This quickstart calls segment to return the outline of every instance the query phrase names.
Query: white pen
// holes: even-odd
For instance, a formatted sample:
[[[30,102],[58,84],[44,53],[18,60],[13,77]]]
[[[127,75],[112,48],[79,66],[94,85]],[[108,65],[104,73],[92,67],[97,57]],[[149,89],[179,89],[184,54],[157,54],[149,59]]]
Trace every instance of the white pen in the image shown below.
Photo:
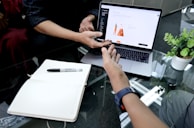
[[[83,69],[70,68],[60,68],[62,69],[58,68],[50,68],[52,69],[47,69],[48,72],[81,72],[82,70]]]

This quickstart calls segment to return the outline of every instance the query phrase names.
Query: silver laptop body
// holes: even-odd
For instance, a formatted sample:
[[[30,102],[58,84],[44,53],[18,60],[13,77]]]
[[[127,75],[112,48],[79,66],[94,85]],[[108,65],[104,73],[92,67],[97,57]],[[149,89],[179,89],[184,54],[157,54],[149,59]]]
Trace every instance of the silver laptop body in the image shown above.
[[[157,9],[142,7],[133,6],[117,4],[115,3],[101,2],[99,9],[98,28],[99,31],[103,32],[103,36],[96,40],[103,40],[101,39],[110,40],[114,43],[119,54],[122,50],[127,56],[122,57],[119,62],[122,66],[122,68],[125,72],[143,76],[150,77],[152,72],[152,64],[153,54],[152,50],[153,50],[154,41],[158,26],[161,15],[161,9]],[[81,60],[81,62],[86,63],[92,64],[98,66],[102,66],[103,63],[101,54],[95,54],[89,51]],[[127,50],[131,49],[135,51],[145,52],[149,54],[149,57],[147,61],[145,61],[145,57],[138,57],[139,53],[137,54],[133,52],[133,54],[123,51],[127,49]],[[128,59],[132,57],[136,58],[136,56],[141,59],[132,60]]]

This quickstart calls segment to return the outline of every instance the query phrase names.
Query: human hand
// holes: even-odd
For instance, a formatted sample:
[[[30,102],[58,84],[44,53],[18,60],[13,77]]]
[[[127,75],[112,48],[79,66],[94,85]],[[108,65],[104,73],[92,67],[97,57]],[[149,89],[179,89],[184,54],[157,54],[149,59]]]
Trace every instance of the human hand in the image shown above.
[[[79,39],[81,40],[79,41],[91,48],[100,48],[104,46],[110,45],[112,43],[109,41],[105,41],[99,42],[94,39],[97,37],[98,37],[102,36],[102,32],[92,31],[85,31],[81,33],[79,33],[80,35]]]
[[[2,32],[7,28],[8,24],[8,20],[4,18],[4,14],[0,12],[0,34]]]
[[[117,92],[124,88],[129,86],[129,81],[126,75],[123,71],[121,67],[122,66],[118,64],[120,58],[120,54],[117,53],[115,48],[113,44],[108,48],[108,49],[104,47],[101,48],[103,60],[103,66],[108,75],[109,78],[114,91]]]
[[[94,31],[94,27],[92,22],[95,18],[95,16],[93,15],[88,15],[88,16],[84,18],[80,24],[79,32],[90,31]]]

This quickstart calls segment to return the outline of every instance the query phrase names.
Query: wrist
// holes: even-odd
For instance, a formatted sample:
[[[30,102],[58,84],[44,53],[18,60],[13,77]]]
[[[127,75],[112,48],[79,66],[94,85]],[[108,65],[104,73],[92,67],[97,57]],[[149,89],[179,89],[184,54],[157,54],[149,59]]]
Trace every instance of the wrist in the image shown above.
[[[128,77],[126,76],[122,70],[120,70],[114,72],[117,72],[117,75],[116,73],[109,74],[110,78],[110,81],[112,85],[114,92],[116,93],[125,88],[130,86]],[[119,71],[119,73],[118,72]]]
[[[136,89],[132,89],[134,88],[127,86],[129,87],[124,88],[116,93],[115,96],[115,102],[121,110],[122,111],[126,111],[124,106],[123,103],[123,99],[126,95],[133,94],[139,97],[140,98],[139,92],[138,94],[135,90]]]
[[[113,89],[115,93],[117,93],[125,88],[129,87],[131,85],[126,85],[118,83],[116,83],[118,84],[114,86]],[[122,86],[117,86],[120,85]]]
[[[72,37],[70,39],[76,42],[82,42],[82,33],[74,32],[73,33],[75,34],[71,34]]]

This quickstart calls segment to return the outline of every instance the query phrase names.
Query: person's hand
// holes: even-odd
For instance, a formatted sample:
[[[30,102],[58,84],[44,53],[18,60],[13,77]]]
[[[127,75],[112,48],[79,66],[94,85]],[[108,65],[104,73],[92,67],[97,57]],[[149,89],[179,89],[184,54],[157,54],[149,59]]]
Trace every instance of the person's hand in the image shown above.
[[[4,31],[4,29],[5,31],[8,25],[8,20],[4,18],[4,14],[0,12],[0,33]]]
[[[88,16],[84,18],[80,24],[79,32],[90,31],[94,31],[94,27],[92,22],[95,18],[95,16],[93,15],[88,15]]]
[[[104,47],[101,48],[103,60],[103,66],[108,75],[109,78],[114,91],[117,92],[124,88],[129,86],[129,81],[126,75],[123,71],[121,67],[122,66],[118,64],[120,58],[120,54],[117,53],[115,48],[113,44],[108,48],[108,49]]]
[[[99,42],[94,39],[97,37],[98,37],[102,36],[102,32],[94,31],[85,31],[81,33],[79,33],[79,41],[91,48],[100,48],[104,46],[110,45],[112,43],[109,41],[105,41]]]

